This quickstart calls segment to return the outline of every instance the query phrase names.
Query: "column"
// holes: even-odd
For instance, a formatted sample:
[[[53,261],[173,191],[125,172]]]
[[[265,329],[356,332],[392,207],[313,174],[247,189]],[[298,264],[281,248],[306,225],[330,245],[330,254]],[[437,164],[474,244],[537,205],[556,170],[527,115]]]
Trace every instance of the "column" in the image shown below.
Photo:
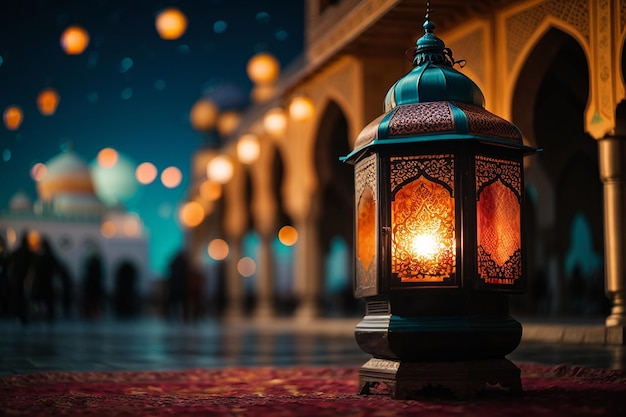
[[[261,240],[258,250],[258,259],[257,264],[258,268],[257,279],[257,303],[254,314],[255,319],[262,320],[272,319],[275,315],[274,302],[274,260],[272,254],[272,241],[273,235],[266,233],[260,233]]]
[[[309,216],[307,218],[296,222],[296,228],[298,232],[298,242],[296,247],[295,264],[295,274],[297,295],[299,296],[299,305],[295,313],[295,318],[299,320],[307,321],[315,319],[321,315],[319,303],[322,275],[320,269],[320,260],[317,228],[317,222]]]
[[[603,183],[604,198],[605,262],[605,279],[606,293],[612,304],[612,310],[606,321],[606,327],[626,327],[626,190],[626,136],[607,136],[599,141],[599,162],[600,176]]]

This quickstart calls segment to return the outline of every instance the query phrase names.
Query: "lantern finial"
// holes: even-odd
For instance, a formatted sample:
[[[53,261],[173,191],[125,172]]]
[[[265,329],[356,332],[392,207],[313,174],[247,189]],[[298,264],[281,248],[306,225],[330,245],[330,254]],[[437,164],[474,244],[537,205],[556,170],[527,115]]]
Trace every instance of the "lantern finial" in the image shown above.
[[[445,47],[444,42],[434,34],[435,25],[430,19],[430,1],[427,1],[425,19],[423,26],[425,33],[417,42],[413,59],[413,66],[416,67],[429,62],[439,65],[452,66],[459,62],[463,67],[464,61],[454,61],[451,50]]]

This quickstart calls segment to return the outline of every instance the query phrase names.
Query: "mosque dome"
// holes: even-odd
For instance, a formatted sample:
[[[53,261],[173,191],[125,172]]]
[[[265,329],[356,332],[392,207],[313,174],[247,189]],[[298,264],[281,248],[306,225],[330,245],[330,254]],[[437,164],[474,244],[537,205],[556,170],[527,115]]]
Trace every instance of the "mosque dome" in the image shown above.
[[[45,165],[47,170],[44,178],[37,183],[37,190],[40,198],[44,201],[50,201],[60,194],[70,193],[87,194],[94,194],[94,188],[90,172],[87,165],[77,154],[70,150],[68,150],[50,159]]]
[[[523,143],[522,134],[514,124],[484,109],[484,95],[476,84],[468,77],[452,67],[461,62],[453,59],[451,50],[433,33],[434,25],[427,16],[423,25],[425,33],[415,44],[413,60],[413,69],[401,78],[389,89],[384,101],[384,113],[366,126],[356,139],[354,149],[345,159],[352,159],[369,147],[375,147],[405,143],[420,143],[447,140],[473,140],[511,147],[515,147],[530,151]]]

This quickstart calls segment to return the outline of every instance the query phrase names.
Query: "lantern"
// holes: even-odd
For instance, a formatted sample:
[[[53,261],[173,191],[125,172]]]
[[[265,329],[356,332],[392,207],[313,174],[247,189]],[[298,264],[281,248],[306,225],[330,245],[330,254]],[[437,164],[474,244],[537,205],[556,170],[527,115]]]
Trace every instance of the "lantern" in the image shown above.
[[[60,42],[63,49],[68,55],[79,55],[85,50],[89,43],[90,38],[88,32],[80,26],[74,25],[65,29],[61,36]]]
[[[264,117],[263,121],[263,125],[267,133],[275,137],[281,137],[286,132],[287,126],[287,119],[286,112],[282,108],[276,107],[268,110]]]
[[[23,112],[19,106],[12,105],[6,108],[3,114],[4,123],[7,129],[12,130],[17,130],[21,124],[23,119]]]
[[[56,90],[52,88],[46,88],[40,92],[37,98],[37,104],[38,108],[42,115],[49,116],[54,114],[59,103],[60,99],[58,94]]]
[[[167,40],[174,40],[180,38],[185,32],[187,28],[187,18],[180,10],[174,7],[173,7],[162,10],[157,16],[155,22],[155,26],[158,33],[161,38]]]
[[[311,99],[307,97],[303,96],[298,96],[293,98],[289,105],[289,111],[290,117],[297,121],[301,121],[309,119],[313,115],[314,109],[313,103]]]
[[[385,112],[365,127],[356,140],[354,150],[343,159],[355,166],[355,268],[354,295],[366,301],[366,314],[354,331],[360,349],[374,356],[360,368],[360,394],[368,394],[372,386],[384,382],[392,398],[405,398],[427,386],[439,386],[452,390],[459,398],[468,396],[496,382],[514,392],[521,391],[520,370],[505,358],[520,342],[523,326],[509,315],[509,295],[524,291],[526,285],[523,240],[524,201],[523,156],[536,150],[523,145],[520,131],[511,123],[487,111],[483,106],[484,97],[477,85],[453,67],[452,53],[436,35],[426,14],[425,35],[417,41],[412,70],[393,85],[385,98]]]

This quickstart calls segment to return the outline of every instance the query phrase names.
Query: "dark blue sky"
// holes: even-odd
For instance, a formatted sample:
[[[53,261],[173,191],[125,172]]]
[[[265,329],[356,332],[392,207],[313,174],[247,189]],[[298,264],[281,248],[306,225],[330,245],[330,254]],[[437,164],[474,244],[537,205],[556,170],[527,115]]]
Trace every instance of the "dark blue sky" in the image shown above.
[[[246,74],[246,62],[258,51],[269,51],[278,58],[283,68],[303,51],[303,1],[191,0],[169,1],[132,0],[15,0],[0,2],[0,112],[13,103],[23,108],[24,120],[17,132],[0,126],[0,209],[7,208],[10,197],[20,189],[36,199],[35,185],[28,172],[34,163],[47,161],[58,154],[67,143],[89,164],[103,147],[113,147],[136,163],[147,161],[154,163],[160,171],[170,165],[179,166],[184,176],[182,185],[170,191],[158,181],[142,188],[128,208],[141,214],[152,236],[151,253],[153,270],[160,272],[171,252],[180,244],[181,236],[173,216],[164,219],[157,211],[164,203],[175,207],[186,193],[191,155],[201,142],[201,136],[191,128],[188,119],[189,109],[202,94],[224,83],[236,84],[247,96],[252,85]],[[162,40],[156,31],[154,21],[158,12],[166,6],[176,6],[188,16],[187,32],[178,40]],[[89,31],[91,41],[85,52],[74,56],[65,54],[59,43],[61,32],[70,24],[79,24]],[[54,116],[42,116],[36,108],[36,96],[45,87],[54,87],[62,98]],[[216,22],[227,23],[224,32],[213,29]],[[128,59],[132,60],[132,66],[123,71]]]

